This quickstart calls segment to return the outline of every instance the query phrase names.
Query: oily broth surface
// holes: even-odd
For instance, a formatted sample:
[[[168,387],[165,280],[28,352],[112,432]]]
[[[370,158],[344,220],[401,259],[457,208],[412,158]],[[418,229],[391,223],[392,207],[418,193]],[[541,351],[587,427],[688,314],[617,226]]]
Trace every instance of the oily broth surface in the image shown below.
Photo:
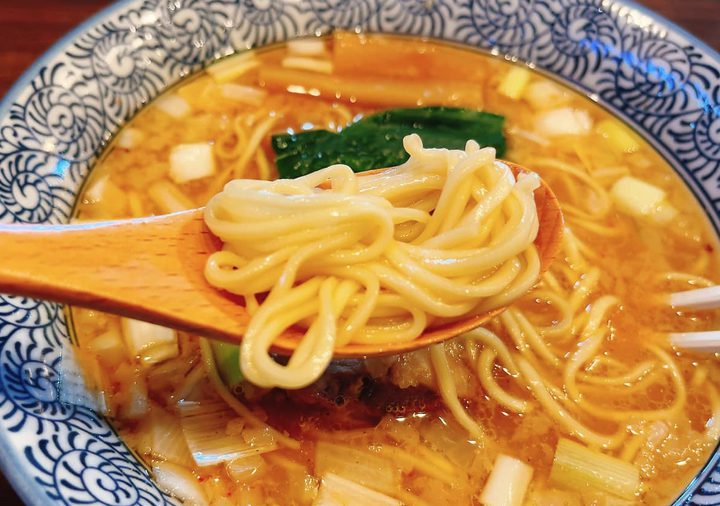
[[[595,196],[583,186],[574,185],[542,160],[549,158],[580,167],[599,173],[599,183],[607,189],[617,168],[664,189],[679,214],[672,227],[663,228],[634,220],[613,210],[600,224],[612,232],[600,234],[578,227],[571,230],[585,246],[590,263],[601,272],[591,298],[613,293],[622,303],[611,314],[610,331],[603,348],[605,356],[618,358],[629,367],[640,363],[648,356],[641,344],[654,343],[666,349],[664,332],[707,330],[718,324],[717,314],[678,312],[662,304],[661,293],[692,288],[691,283],[665,280],[667,273],[684,272],[718,281],[716,241],[699,206],[665,161],[643,141],[634,153],[618,153],[596,132],[581,143],[570,137],[538,140],[532,136],[534,110],[526,100],[512,100],[496,91],[511,65],[497,58],[448,46],[386,37],[387,45],[406,57],[403,68],[391,60],[374,63],[384,78],[446,79],[447,65],[462,61],[461,79],[473,81],[483,92],[464,105],[505,115],[508,150],[504,157],[537,172],[554,188],[562,204],[592,209]],[[539,407],[524,415],[510,413],[485,394],[465,357],[471,352],[459,340],[448,347],[459,393],[470,413],[488,433],[483,441],[468,442],[468,437],[444,409],[400,417],[385,416],[376,428],[327,431],[300,409],[290,412],[284,404],[249,403],[267,415],[269,424],[286,429],[303,442],[298,452],[285,449],[268,454],[262,470],[242,483],[231,480],[221,466],[194,469],[210,497],[266,503],[307,502],[307,484],[313,481],[313,448],[317,439],[327,439],[362,449],[372,445],[391,445],[413,453],[421,446],[438,452],[459,468],[468,469],[468,476],[448,483],[415,471],[402,475],[403,500],[410,502],[413,497],[430,504],[471,503],[476,500],[499,452],[527,461],[535,470],[528,501],[539,504],[551,501],[604,504],[607,498],[601,494],[557,490],[547,481],[558,437],[568,435]],[[273,117],[270,132],[316,128],[338,129],[358,116],[384,108],[372,103],[314,96],[311,89],[302,93],[270,92],[258,107],[202,98],[200,74],[172,91],[193,102],[194,112],[178,120],[150,105],[128,124],[143,133],[139,147],[128,150],[113,144],[98,164],[78,205],[77,218],[92,220],[166,213],[147,192],[154,183],[166,180],[170,148],[182,143],[213,142],[218,173],[232,171],[242,156],[234,126],[235,120],[257,125]],[[671,432],[661,441],[643,445],[631,459],[641,469],[642,488],[639,500],[650,505],[670,502],[706,460],[717,443],[704,433],[712,415],[707,383],[720,384],[720,370],[714,357],[671,352],[688,387],[683,419],[667,421]],[[162,365],[145,367],[130,359],[100,360],[110,407],[109,415],[128,444],[149,462],[154,458],[142,420],[128,416],[129,384],[145,382],[152,405],[169,409],[173,387],[160,377]],[[650,388],[645,395],[607,399],[602,389],[588,390],[587,398],[617,409],[653,410],[669,405],[674,394],[671,383]],[[407,356],[394,361],[387,375],[399,386],[433,383],[427,359],[421,356]],[[75,327],[82,347],[118,323],[118,318],[83,310],[74,310]],[[218,188],[218,181],[208,178],[177,186],[191,204],[200,207]],[[557,317],[551,305],[530,296],[518,302],[534,325],[547,325]],[[596,123],[611,116],[587,98],[565,89],[561,104],[587,111]],[[273,154],[266,134],[257,153],[246,162],[241,177],[259,177],[264,159],[272,164]],[[493,373],[498,384],[519,397],[531,397],[497,366]],[[196,341],[181,334],[180,345],[190,367],[199,361]],[[568,290],[578,281],[562,275],[573,270],[571,260],[559,258],[555,276]],[[278,65],[286,49],[279,47],[256,53],[263,65]],[[612,423],[581,415],[581,421],[599,432],[612,432]],[[105,178],[109,182],[100,198],[92,194],[93,183]],[[258,86],[257,73],[251,72],[234,82]],[[489,326],[512,345],[498,323]],[[407,49],[411,43],[421,48],[416,59]],[[639,430],[639,420],[627,420],[632,430]],[[261,395],[249,387],[246,398]],[[609,454],[622,457],[623,447]],[[547,79],[535,73],[532,80]]]

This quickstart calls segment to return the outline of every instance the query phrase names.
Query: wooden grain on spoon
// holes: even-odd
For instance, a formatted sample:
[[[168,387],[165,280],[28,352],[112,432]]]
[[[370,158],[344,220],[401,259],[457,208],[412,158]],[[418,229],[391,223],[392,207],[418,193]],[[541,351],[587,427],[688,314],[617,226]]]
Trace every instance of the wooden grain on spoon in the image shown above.
[[[207,337],[239,343],[250,320],[242,298],[214,288],[205,280],[204,269],[209,255],[221,248],[221,243],[204,224],[202,208],[163,216],[126,220],[68,225],[0,225],[0,293],[29,296],[89,308],[155,323]],[[405,352],[445,340],[478,326],[501,312],[502,308],[428,330],[414,341],[384,344],[351,344],[335,349],[337,357],[354,357]],[[536,242],[543,272],[558,253],[563,229],[563,220],[558,201],[545,182],[534,192],[540,226]],[[292,329],[275,342],[274,350],[281,352],[293,351],[302,332]],[[517,174],[522,167],[509,164]]]

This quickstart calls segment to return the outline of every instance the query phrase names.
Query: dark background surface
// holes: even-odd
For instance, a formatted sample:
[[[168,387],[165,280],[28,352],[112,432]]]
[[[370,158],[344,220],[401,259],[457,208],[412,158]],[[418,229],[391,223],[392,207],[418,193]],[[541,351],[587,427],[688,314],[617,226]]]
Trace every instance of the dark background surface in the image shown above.
[[[0,0],[0,32],[2,39],[0,46],[0,96],[4,95],[12,84],[29,65],[56,41],[75,26],[110,3],[102,0]],[[671,20],[703,40],[716,50],[720,51],[720,0],[639,0],[639,2]],[[0,505],[16,505],[21,503],[1,474],[0,477]]]

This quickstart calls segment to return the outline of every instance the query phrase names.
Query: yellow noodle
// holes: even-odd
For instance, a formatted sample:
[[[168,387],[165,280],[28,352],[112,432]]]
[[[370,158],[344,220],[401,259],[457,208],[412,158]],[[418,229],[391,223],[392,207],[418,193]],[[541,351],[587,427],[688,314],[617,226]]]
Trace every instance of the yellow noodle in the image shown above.
[[[247,149],[247,134],[244,127],[237,117],[232,124],[232,129],[228,131],[217,140],[214,145],[214,152],[219,158],[227,160],[235,159],[241,155],[243,151]]]
[[[598,330],[586,335],[586,339],[578,344],[578,349],[567,363],[564,372],[564,386],[570,398],[575,402],[580,403],[582,399],[576,384],[576,376],[580,367],[593,356],[597,353],[603,342],[607,330]]]
[[[525,358],[519,357],[517,362],[520,371],[527,380],[531,390],[548,415],[567,430],[570,434],[589,444],[608,449],[618,448],[626,438],[626,430],[622,427],[614,434],[601,434],[589,428],[580,422],[558,403],[548,391],[539,374]]]
[[[431,504],[423,500],[416,495],[407,491],[401,487],[392,491],[393,494],[404,504],[408,506],[431,506]]]
[[[690,285],[684,289],[689,290],[698,287],[704,287],[715,286],[714,282],[702,276],[700,276],[683,272],[665,272],[657,277],[658,281],[667,281],[684,283]]]
[[[620,453],[619,458],[629,462],[633,460],[642,446],[645,442],[647,438],[643,433],[633,435],[629,442],[624,445]]]
[[[572,322],[570,330],[570,337],[574,337],[579,335],[581,331],[585,326],[588,320],[589,316],[589,312],[585,311],[575,315]]]
[[[222,187],[233,174],[235,178],[244,177],[246,167],[251,158],[259,146],[261,141],[270,131],[277,120],[277,116],[269,116],[260,123],[252,132],[240,155],[240,157],[235,163],[230,165],[214,178],[213,182],[208,188],[207,193],[209,196],[214,195],[219,192]]]
[[[417,454],[411,453],[395,446],[384,444],[373,444],[371,450],[375,453],[387,458],[395,463],[396,467],[403,469],[413,469],[427,475],[451,485],[455,483],[459,477],[458,469],[442,456],[422,446],[418,447],[423,449],[423,458],[418,458]]]
[[[689,384],[692,387],[697,388],[704,384],[709,372],[708,368],[704,366],[700,365],[695,368]]]
[[[458,422],[464,428],[475,438],[480,439],[484,438],[484,432],[480,425],[471,418],[460,402],[457,393],[454,381],[454,377],[446,356],[445,348],[443,344],[433,345],[429,350],[430,357],[438,384],[439,390],[445,404]]]
[[[625,384],[609,380],[608,384],[604,384],[597,382],[588,382],[577,385],[584,392],[591,392],[599,396],[607,395],[609,386],[616,387],[612,391],[613,396],[622,397],[633,396],[637,394],[645,395],[648,388],[654,384],[663,383],[662,372],[657,362],[653,361],[651,369],[645,375],[635,378],[633,382]]]
[[[705,272],[707,271],[711,261],[711,257],[708,251],[704,249],[701,249],[698,255],[698,257],[688,269],[691,272],[695,274]]]
[[[628,386],[641,380],[654,370],[657,365],[651,361],[644,361],[625,373],[616,376],[612,376],[608,374],[600,374],[594,375],[586,373],[581,373],[577,376],[585,383],[602,386]]]
[[[571,267],[575,269],[584,269],[588,264],[581,254],[579,248],[579,242],[569,227],[565,227],[563,238],[563,250],[565,253]]]
[[[239,415],[245,419],[254,427],[261,427],[269,431],[279,443],[288,448],[296,450],[300,448],[300,442],[283,434],[265,423],[239,401],[227,388],[220,377],[216,368],[212,350],[209,343],[206,339],[200,338],[199,343],[203,359],[207,372],[209,378],[218,395]]]
[[[563,294],[547,290],[534,290],[530,295],[533,299],[543,300],[551,303],[553,307],[557,308],[560,318],[555,324],[548,326],[537,326],[537,332],[542,336],[561,337],[568,334],[571,328],[573,321],[573,313],[565,297]]]
[[[560,359],[554,355],[548,345],[544,342],[535,328],[518,308],[510,308],[507,312],[511,313],[532,350],[541,358],[554,367],[560,366]]]
[[[599,282],[600,274],[600,269],[596,267],[592,267],[588,272],[581,276],[577,283],[575,284],[575,288],[570,297],[569,304],[573,312],[577,312],[581,308],[589,294],[593,291]]]
[[[525,338],[516,319],[510,311],[506,311],[499,316],[499,319],[502,323],[505,329],[512,339],[517,349],[522,355],[527,356],[530,352],[530,347]]]
[[[564,204],[563,209],[568,215],[583,218],[590,220],[603,218],[609,213],[611,206],[610,196],[605,189],[601,186],[590,176],[585,172],[578,169],[569,164],[556,159],[546,158],[537,158],[532,161],[531,166],[552,169],[572,176],[581,182],[587,187],[589,191],[595,194],[598,205],[594,212],[584,210],[572,205]],[[564,179],[564,181],[574,181],[571,179]],[[579,191],[576,195],[582,195]]]
[[[246,297],[268,292],[267,298],[253,313],[240,348],[241,371],[255,384],[267,387],[302,388],[317,379],[330,361],[335,346],[353,343],[388,343],[409,341],[418,337],[429,324],[502,307],[531,289],[538,277],[541,262],[533,243],[539,227],[533,194],[539,180],[530,174],[516,179],[507,165],[495,162],[493,149],[482,149],[472,140],[464,150],[425,149],[417,134],[406,137],[403,144],[410,157],[405,164],[377,174],[358,177],[347,166],[335,165],[293,180],[233,180],[207,204],[205,219],[212,232],[224,241],[223,250],[211,255],[204,273],[212,285]],[[305,333],[287,364],[278,364],[268,352],[275,339],[291,326],[305,326]],[[396,228],[411,222],[418,229],[408,236],[411,243],[398,240]],[[270,119],[256,127],[247,144],[254,150],[257,134],[272,126]],[[537,333],[523,320],[537,350],[543,346]],[[397,205],[412,200],[411,207]]]
[[[581,274],[579,275],[577,271],[573,270],[572,266],[566,263],[557,263],[552,265],[550,271],[555,273],[563,277],[566,284],[572,286],[580,279]]]
[[[509,349],[501,339],[494,333],[487,329],[479,327],[462,335],[464,339],[480,342],[486,346],[492,348],[495,353],[499,356],[503,365],[509,374],[516,378],[519,374],[518,370],[512,355]]]
[[[266,156],[264,151],[261,149],[257,149],[255,157],[255,162],[258,168],[258,178],[262,180],[269,180],[273,179],[272,174],[272,170]]]
[[[682,374],[677,365],[670,355],[666,352],[655,346],[648,346],[647,349],[652,353],[657,356],[664,365],[663,368],[668,372],[673,383],[675,394],[675,398],[672,404],[666,408],[654,410],[616,410],[605,407],[596,406],[580,396],[577,392],[572,392],[577,396],[573,398],[582,408],[590,414],[600,419],[611,420],[619,422],[625,420],[634,418],[646,420],[665,420],[674,418],[685,406],[686,398],[686,389],[684,380]]]
[[[607,314],[611,308],[619,304],[620,302],[618,298],[614,296],[603,296],[594,301],[591,307],[586,325],[583,334],[588,335],[596,332],[601,326],[607,322]]]
[[[543,282],[547,284],[549,288],[559,294],[564,295],[565,293],[558,280],[551,271],[546,271],[542,276]]]
[[[569,217],[568,222],[577,227],[594,233],[608,237],[620,237],[627,233],[621,228],[623,227],[606,225],[602,225],[590,219],[586,219],[574,217]]]
[[[495,382],[492,371],[496,355],[495,351],[490,348],[485,348],[481,353],[477,365],[477,373],[482,386],[486,393],[497,402],[509,410],[518,413],[527,413],[532,409],[532,405],[526,400],[518,398],[508,393],[504,390]]]
[[[569,227],[565,230],[570,232],[574,239],[577,248],[579,253],[584,257],[591,260],[596,261],[600,260],[601,256],[595,250],[590,247],[582,240],[577,237],[572,231]]]

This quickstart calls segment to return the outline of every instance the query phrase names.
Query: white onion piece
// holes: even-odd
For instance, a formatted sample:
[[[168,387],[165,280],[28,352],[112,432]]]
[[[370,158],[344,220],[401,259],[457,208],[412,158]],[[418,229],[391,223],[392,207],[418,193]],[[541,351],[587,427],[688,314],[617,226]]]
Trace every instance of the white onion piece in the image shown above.
[[[132,149],[139,145],[145,137],[144,131],[136,128],[129,127],[123,129],[119,134],[116,141],[116,147],[128,150]]]
[[[329,473],[353,480],[361,485],[384,491],[396,490],[402,483],[400,473],[390,460],[384,458],[375,453],[344,445],[337,444],[320,440],[315,447],[314,472],[315,476],[325,476]]]
[[[186,467],[181,466],[168,462],[161,462],[153,465],[153,472],[157,486],[167,493],[179,499],[184,502],[185,506],[204,506],[209,504],[205,493],[195,477]]]
[[[182,466],[192,466],[194,462],[189,450],[177,416],[169,413],[158,405],[152,405],[150,415],[143,420],[142,425],[146,447],[140,446],[141,451]]]
[[[396,499],[366,487],[343,477],[330,473],[326,473],[322,478],[318,495],[312,506],[400,506],[404,503]]]
[[[593,125],[592,119],[586,111],[568,107],[566,108],[555,109],[539,113],[535,119],[535,129],[538,134],[552,137],[556,136],[571,135],[585,136],[589,134]]]
[[[524,90],[523,97],[534,109],[539,110],[552,109],[557,108],[566,104],[570,101],[571,97],[570,93],[565,89],[559,85],[548,81],[543,80],[531,82]]]
[[[228,426],[232,425],[234,430],[237,426],[237,414],[230,409],[228,405],[221,401],[204,401],[200,402],[186,401],[180,401],[178,405],[183,433],[189,449],[197,466],[208,466],[265,453],[275,450],[278,446],[274,436],[269,429],[246,427],[238,434],[232,430],[228,432]]]
[[[122,317],[121,322],[123,336],[131,359],[139,359],[143,365],[151,365],[176,356],[179,354],[177,335],[175,330],[146,322]]]
[[[295,40],[291,40],[287,42],[287,49],[289,54],[300,56],[320,56],[324,55],[326,51],[325,42],[320,39],[297,39]]]
[[[128,419],[138,419],[142,418],[150,412],[150,401],[148,395],[147,386],[143,377],[137,377],[128,385],[128,401],[122,407],[122,417]]]
[[[171,180],[177,184],[181,184],[213,175],[215,172],[215,164],[212,146],[207,143],[196,143],[192,144],[183,144],[173,147],[170,153],[170,159],[169,176]]]
[[[176,119],[182,118],[191,112],[191,106],[181,97],[175,94],[171,94],[169,95],[161,96],[154,104],[157,109],[170,116]]]
[[[533,475],[533,468],[519,460],[501,453],[496,459],[493,468],[480,497],[480,502],[487,506],[521,506],[526,492]]]

